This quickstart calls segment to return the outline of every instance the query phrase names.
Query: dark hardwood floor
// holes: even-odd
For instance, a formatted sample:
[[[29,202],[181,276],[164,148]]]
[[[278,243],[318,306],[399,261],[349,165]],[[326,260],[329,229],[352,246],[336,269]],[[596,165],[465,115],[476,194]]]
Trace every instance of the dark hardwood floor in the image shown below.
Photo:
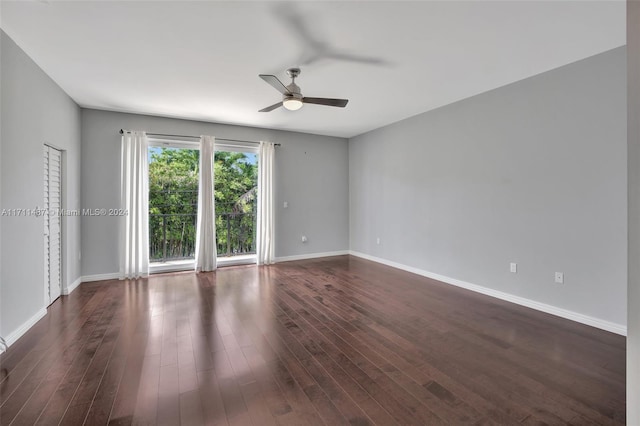
[[[160,275],[137,281],[105,281],[82,284],[74,293],[55,302],[44,318],[0,357],[0,424],[5,425],[131,425],[314,425],[561,424],[625,424],[625,338],[606,332],[353,257],[340,257],[284,263],[268,267],[245,266],[219,269],[216,273],[183,273]]]

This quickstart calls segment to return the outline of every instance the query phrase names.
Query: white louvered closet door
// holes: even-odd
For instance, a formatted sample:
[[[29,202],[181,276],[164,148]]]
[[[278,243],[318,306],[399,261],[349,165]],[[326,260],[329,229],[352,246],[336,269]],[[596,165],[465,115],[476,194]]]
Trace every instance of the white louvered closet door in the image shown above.
[[[61,197],[62,153],[58,150],[45,145],[44,150],[44,246],[45,268],[45,286],[48,287],[48,304],[52,303],[61,295],[61,217],[59,213],[61,208]]]

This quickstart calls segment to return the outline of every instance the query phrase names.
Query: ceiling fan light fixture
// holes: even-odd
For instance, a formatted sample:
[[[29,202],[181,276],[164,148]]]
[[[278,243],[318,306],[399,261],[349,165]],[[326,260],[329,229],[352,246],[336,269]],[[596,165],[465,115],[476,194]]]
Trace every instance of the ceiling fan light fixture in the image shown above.
[[[303,105],[302,100],[298,99],[291,97],[292,98],[287,98],[283,100],[283,105],[287,110],[294,111],[299,110]]]

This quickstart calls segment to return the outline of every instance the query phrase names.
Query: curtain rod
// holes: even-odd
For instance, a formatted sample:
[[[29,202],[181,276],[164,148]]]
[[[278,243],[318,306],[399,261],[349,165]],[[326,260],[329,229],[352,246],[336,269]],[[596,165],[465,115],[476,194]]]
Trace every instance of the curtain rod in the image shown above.
[[[169,137],[190,138],[194,138],[199,139],[200,137],[199,136],[181,135],[166,134],[156,133],[147,133],[147,135],[152,136],[164,136]],[[259,142],[255,141],[241,140],[231,139],[219,138],[215,138],[215,140],[218,140],[230,142],[235,142],[246,143],[259,144]],[[120,129],[120,134],[124,134],[124,129]],[[275,144],[275,146],[281,146],[280,142]]]

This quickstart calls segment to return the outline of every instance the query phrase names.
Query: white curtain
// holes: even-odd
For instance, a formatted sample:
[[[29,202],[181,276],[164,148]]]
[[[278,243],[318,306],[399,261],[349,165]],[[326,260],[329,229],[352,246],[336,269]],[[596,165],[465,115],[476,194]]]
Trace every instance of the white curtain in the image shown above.
[[[120,264],[119,279],[133,279],[147,276],[149,268],[148,212],[148,140],[145,132],[135,131],[128,131],[123,134],[121,142],[121,208],[129,213],[120,218]]]
[[[273,195],[273,168],[275,147],[273,143],[269,142],[260,142],[258,165],[259,174],[258,179],[257,236],[257,265],[274,263],[274,218]]]
[[[197,219],[196,235],[195,266],[196,271],[206,272],[215,270],[217,266],[216,261],[217,256],[216,249],[215,211],[214,198],[214,138],[211,136],[201,136],[200,141],[199,182]]]

